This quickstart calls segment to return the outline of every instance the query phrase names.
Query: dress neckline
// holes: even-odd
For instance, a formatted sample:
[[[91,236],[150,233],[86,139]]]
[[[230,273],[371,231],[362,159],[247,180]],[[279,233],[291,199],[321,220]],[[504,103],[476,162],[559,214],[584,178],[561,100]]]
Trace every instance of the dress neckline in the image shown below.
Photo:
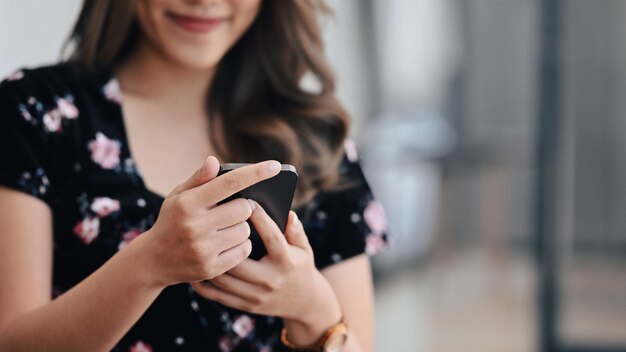
[[[106,70],[106,84],[110,84],[115,95],[115,101],[111,101],[112,99],[106,97],[115,107],[116,112],[115,116],[120,132],[122,148],[126,148],[127,158],[131,160],[136,173],[136,180],[143,192],[162,203],[166,197],[158,192],[154,191],[148,187],[145,181],[141,167],[134,156],[129,140],[123,106],[124,96],[116,74],[113,70]]]

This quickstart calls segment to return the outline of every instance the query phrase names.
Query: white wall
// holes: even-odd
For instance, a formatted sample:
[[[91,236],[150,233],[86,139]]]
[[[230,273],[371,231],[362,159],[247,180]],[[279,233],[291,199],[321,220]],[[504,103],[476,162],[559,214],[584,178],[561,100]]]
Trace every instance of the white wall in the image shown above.
[[[0,2],[0,76],[4,77],[16,69],[22,67],[32,67],[56,62],[59,58],[62,45],[70,30],[76,18],[81,4],[81,0],[64,0],[60,1],[46,0],[5,0]]]

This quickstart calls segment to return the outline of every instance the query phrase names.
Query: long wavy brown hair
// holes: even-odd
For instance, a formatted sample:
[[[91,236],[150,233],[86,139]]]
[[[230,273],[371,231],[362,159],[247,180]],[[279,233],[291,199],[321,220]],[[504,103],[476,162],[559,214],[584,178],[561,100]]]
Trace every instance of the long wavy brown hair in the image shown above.
[[[349,129],[349,117],[335,96],[335,82],[332,70],[325,56],[318,16],[331,14],[323,0],[263,0],[257,17],[249,29],[220,61],[207,99],[211,141],[213,147],[229,162],[254,162],[267,159],[274,159],[297,166],[299,178],[294,205],[300,205],[311,199],[318,191],[336,187],[338,182],[338,164],[343,153],[343,142]],[[88,70],[113,69],[131,53],[137,42],[140,29],[134,14],[136,0],[84,0],[80,14],[67,42],[70,49],[68,60]],[[319,89],[303,89],[302,81],[305,74],[314,77]],[[224,145],[216,143],[215,119],[221,121]]]

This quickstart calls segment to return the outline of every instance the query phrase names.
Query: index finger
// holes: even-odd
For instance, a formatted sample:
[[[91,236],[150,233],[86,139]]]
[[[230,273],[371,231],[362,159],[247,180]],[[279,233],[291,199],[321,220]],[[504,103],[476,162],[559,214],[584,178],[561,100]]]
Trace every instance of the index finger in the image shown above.
[[[267,263],[250,259],[246,259],[238,265],[226,272],[242,280],[250,282],[256,284],[265,284],[269,278],[273,278],[275,274],[272,269],[268,267]]]
[[[281,260],[285,258],[287,254],[287,249],[289,245],[284,235],[278,227],[278,226],[262,207],[262,206],[257,203],[253,210],[249,219],[255,228],[265,247],[269,256]]]
[[[281,169],[281,164],[274,160],[269,160],[250,165],[244,166],[225,173],[215,178],[210,181],[188,191],[192,203],[205,207],[211,206],[248,187],[259,182],[277,175]]]

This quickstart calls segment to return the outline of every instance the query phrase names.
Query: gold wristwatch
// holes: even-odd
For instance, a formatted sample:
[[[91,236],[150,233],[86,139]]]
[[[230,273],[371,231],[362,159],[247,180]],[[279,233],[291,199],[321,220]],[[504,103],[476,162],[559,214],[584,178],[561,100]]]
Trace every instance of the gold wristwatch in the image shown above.
[[[342,318],[340,322],[325,331],[318,341],[312,345],[308,346],[304,346],[293,344],[288,340],[286,328],[283,327],[281,335],[281,341],[284,346],[294,351],[301,352],[342,352],[348,337],[348,328],[343,318]]]

